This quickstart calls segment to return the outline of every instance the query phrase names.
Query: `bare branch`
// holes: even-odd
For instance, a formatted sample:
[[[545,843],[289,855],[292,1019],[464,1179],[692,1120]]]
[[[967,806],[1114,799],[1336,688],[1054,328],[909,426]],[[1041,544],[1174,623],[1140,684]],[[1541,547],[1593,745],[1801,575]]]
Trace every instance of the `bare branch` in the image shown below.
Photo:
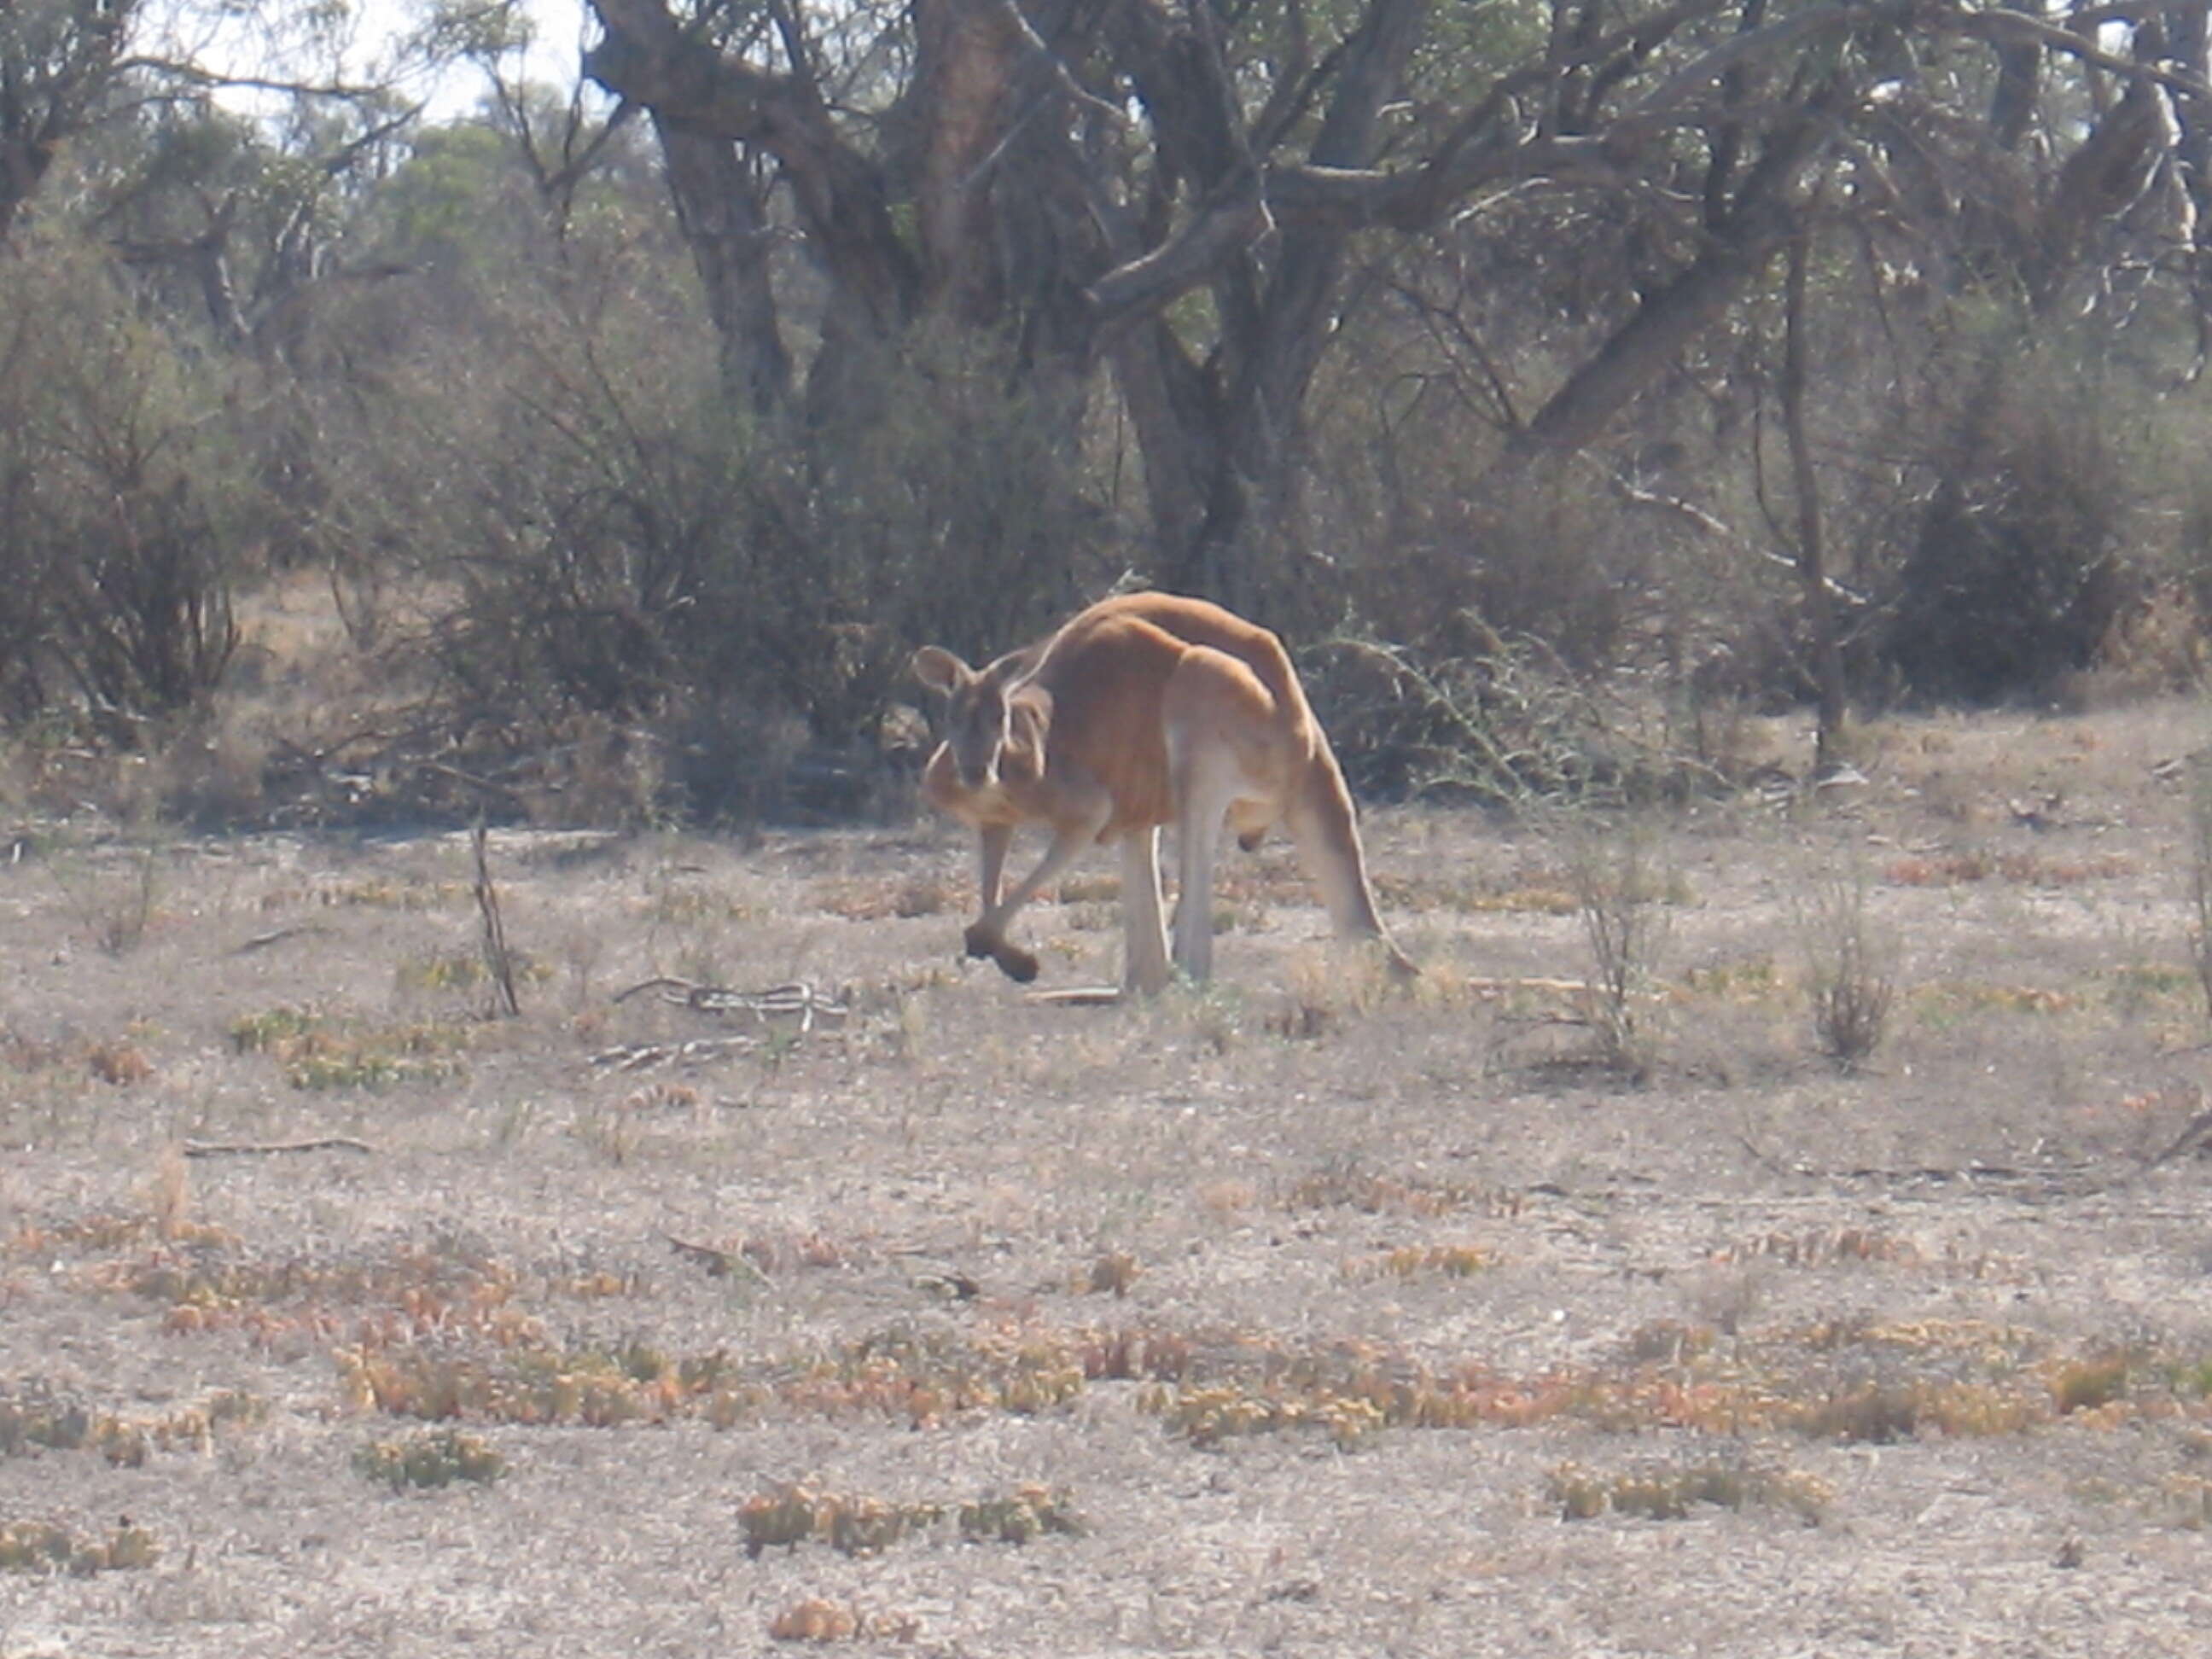
[[[2051,50],[2131,81],[2143,81],[2199,98],[2212,98],[2212,84],[2199,76],[2157,64],[2121,57],[2097,46],[2094,42],[2048,22],[2008,9],[1984,10],[1961,8],[1929,12],[1926,19],[1934,26],[1963,36],[1993,44],[2008,40],[2032,40]]]

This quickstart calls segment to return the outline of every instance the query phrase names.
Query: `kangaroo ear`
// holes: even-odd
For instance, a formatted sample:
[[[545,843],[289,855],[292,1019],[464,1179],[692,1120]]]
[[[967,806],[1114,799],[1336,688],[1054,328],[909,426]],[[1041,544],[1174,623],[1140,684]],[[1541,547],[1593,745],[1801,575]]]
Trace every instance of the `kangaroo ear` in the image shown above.
[[[979,672],[978,678],[988,677],[996,681],[1003,690],[1010,694],[1024,687],[1042,666],[1051,641],[1047,639],[1006,653]]]
[[[975,672],[952,653],[934,646],[926,646],[916,652],[911,662],[911,670],[915,678],[926,688],[950,696],[975,678]]]

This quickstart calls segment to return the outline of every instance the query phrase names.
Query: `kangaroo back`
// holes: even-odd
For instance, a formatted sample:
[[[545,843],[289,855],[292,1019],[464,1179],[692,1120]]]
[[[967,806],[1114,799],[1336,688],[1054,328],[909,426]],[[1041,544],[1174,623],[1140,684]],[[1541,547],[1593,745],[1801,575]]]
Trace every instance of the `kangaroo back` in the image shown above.
[[[1176,595],[1148,592],[1121,595],[1099,602],[1069,623],[1070,629],[1089,618],[1136,617],[1188,644],[1206,646],[1243,661],[1273,700],[1280,724],[1299,735],[1301,749],[1310,749],[1316,731],[1309,706],[1287,653],[1276,634],[1207,601]]]

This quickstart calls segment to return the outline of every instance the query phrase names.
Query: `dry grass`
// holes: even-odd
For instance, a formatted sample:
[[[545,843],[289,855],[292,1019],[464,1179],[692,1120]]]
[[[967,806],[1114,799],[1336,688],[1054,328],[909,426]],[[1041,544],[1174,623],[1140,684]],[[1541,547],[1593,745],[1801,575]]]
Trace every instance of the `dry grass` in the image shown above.
[[[2212,1559],[2212,1328],[2203,1320],[2204,1114],[2191,899],[2172,868],[2189,825],[2181,712],[2069,721],[1891,722],[1856,793],[1705,804],[1650,830],[1643,874],[1607,890],[1664,919],[1669,947],[1617,982],[1641,1053],[1636,1078],[1591,1061],[1592,945],[1566,846],[1540,826],[1379,811],[1364,826],[1385,906],[1430,970],[1409,995],[1334,945],[1286,848],[1230,860],[1217,986],[1135,1007],[1052,1007],[957,956],[972,850],[950,830],[766,836],[742,850],[707,838],[494,836],[507,934],[558,989],[483,1023],[465,840],[165,842],[149,927],[112,955],[38,850],[126,882],[140,866],[86,833],[29,843],[0,936],[11,992],[0,1063],[0,1508],[29,1572],[5,1580],[3,1645],[82,1651],[725,1651],[790,1641],[877,1650],[1529,1654],[1699,1649],[1726,1659],[1837,1648],[1839,1616],[1886,1650],[2193,1652]],[[1820,1063],[1803,1024],[1820,975],[1791,903],[1814,845],[1864,857],[1863,916],[1911,942],[1880,1045],[1852,1071]],[[1056,988],[1112,978],[1111,876],[1092,871],[1024,919]],[[836,986],[851,1014],[800,1030],[618,991],[668,972],[727,987]]]

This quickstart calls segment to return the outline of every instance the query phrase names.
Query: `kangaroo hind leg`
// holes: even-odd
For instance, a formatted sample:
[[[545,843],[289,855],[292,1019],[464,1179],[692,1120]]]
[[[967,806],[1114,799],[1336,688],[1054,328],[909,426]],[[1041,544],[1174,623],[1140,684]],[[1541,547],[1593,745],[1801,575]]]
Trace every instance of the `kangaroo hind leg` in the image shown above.
[[[1419,975],[1419,968],[1393,941],[1377,914],[1364,866],[1364,852],[1353,805],[1332,754],[1323,748],[1297,787],[1286,818],[1302,863],[1320,890],[1334,932],[1340,937],[1380,942],[1392,977],[1403,981]]]

